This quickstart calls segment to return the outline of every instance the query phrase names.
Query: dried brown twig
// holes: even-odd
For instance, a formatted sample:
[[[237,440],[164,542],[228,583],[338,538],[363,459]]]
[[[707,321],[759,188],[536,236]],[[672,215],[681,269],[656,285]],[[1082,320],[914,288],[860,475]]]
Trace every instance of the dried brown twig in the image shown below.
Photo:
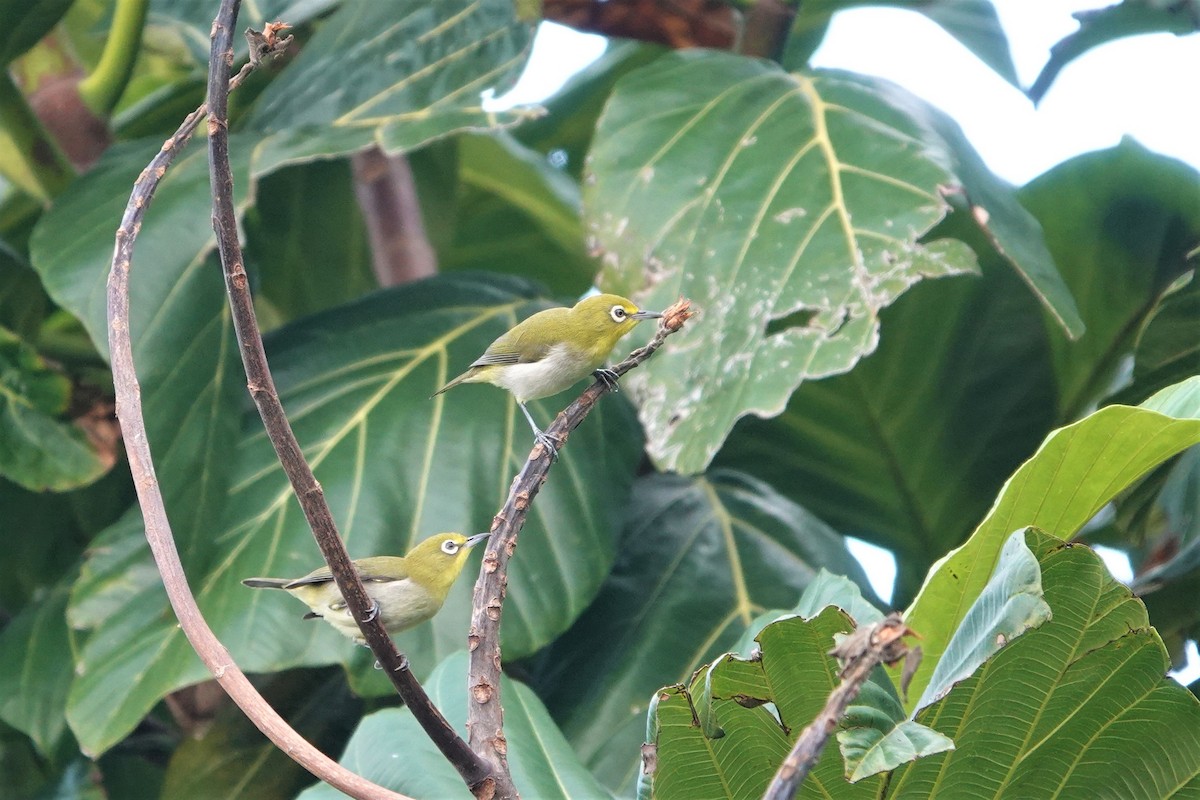
[[[514,480],[505,504],[493,519],[490,538],[474,592],[469,640],[470,660],[468,679],[468,718],[469,742],[474,751],[492,761],[504,774],[508,774],[507,746],[503,731],[503,710],[500,703],[501,654],[499,636],[501,613],[507,586],[507,565],[515,549],[517,537],[524,524],[530,505],[547,477],[553,454],[537,442],[523,468]],[[694,314],[689,301],[682,298],[665,311],[655,336],[647,345],[634,351],[612,370],[621,376],[645,361]],[[601,380],[586,388],[578,399],[556,417],[545,432],[562,447],[570,433],[582,422],[609,387]]]
[[[409,800],[403,795],[387,790],[344,768],[312,746],[283,720],[255,689],[204,620],[189,587],[169,525],[148,442],[141,403],[141,392],[134,365],[129,324],[129,280],[134,249],[141,223],[163,176],[207,112],[204,104],[186,118],[136,180],[117,232],[107,290],[108,332],[117,411],[149,543],[173,609],[188,640],[223,689],[272,742],[311,773],[353,797],[375,800]],[[278,27],[257,35],[263,46],[255,49],[257,57],[227,81],[227,90],[237,87],[262,58],[280,52],[291,39],[275,36]]]
[[[263,348],[238,239],[228,145],[227,77],[232,61],[232,32],[240,0],[223,0],[214,26],[209,68],[209,160],[214,212],[213,221],[239,350],[247,377],[247,384],[268,435],[337,586],[370,649],[421,727],[478,797],[491,797],[498,791],[515,791],[507,774],[495,775],[491,765],[472,751],[434,705],[411,671],[383,626],[346,551],[321,488],[302,453],[279,400]]]
[[[910,653],[903,637],[915,635],[903,622],[899,614],[894,613],[879,622],[858,628],[829,653],[842,661],[841,682],[831,693],[823,709],[800,734],[763,796],[763,800],[790,800],[819,757],[826,743],[873,670],[881,663],[894,664]]]

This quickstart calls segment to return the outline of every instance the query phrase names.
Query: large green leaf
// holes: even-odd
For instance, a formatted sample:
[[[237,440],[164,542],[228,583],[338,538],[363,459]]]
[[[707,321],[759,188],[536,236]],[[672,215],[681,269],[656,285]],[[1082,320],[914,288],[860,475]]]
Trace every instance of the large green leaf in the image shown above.
[[[790,69],[803,68],[825,35],[829,23],[835,12],[863,6],[885,6],[922,13],[956,39],[1009,83],[1020,86],[1005,33],[992,3],[988,0],[862,0],[810,0],[799,5],[790,30],[782,59],[784,66]]]
[[[430,394],[516,320],[544,304],[530,301],[527,285],[476,276],[434,279],[381,293],[280,329],[269,338],[268,349],[280,395],[353,556],[404,552],[418,540],[439,530],[485,530],[533,443],[511,396],[488,386],[463,387],[431,400]],[[304,607],[285,594],[248,590],[239,581],[251,575],[302,575],[320,562],[318,552],[255,413],[246,416],[222,523],[209,527],[212,555],[189,563],[193,589],[209,622],[244,669],[258,671],[350,661],[357,650],[328,626],[300,620]],[[595,594],[614,557],[615,515],[624,503],[641,441],[627,405],[618,397],[605,399],[572,439],[533,508],[511,570],[503,631],[506,655],[516,657],[541,647],[570,625]],[[100,751],[122,737],[163,694],[205,676],[203,669],[153,587],[154,598],[119,595],[119,564],[140,561],[136,545],[117,542],[108,555],[109,574],[76,588],[75,605],[123,603],[93,635],[81,656],[82,674],[72,688],[67,717],[85,747]],[[419,672],[464,643],[472,580],[460,579],[437,621],[397,637]],[[566,398],[533,403],[533,413],[545,420]]]
[[[924,690],[949,641],[986,582],[1011,531],[1030,525],[1060,539],[1071,539],[1097,511],[1147,471],[1183,449],[1200,442],[1200,377],[1196,377],[1156,394],[1140,407],[1108,406],[1071,425],[1051,433],[1037,453],[1011,477],[988,515],[965,544],[938,562],[906,615],[906,622],[921,634],[925,656],[912,681],[913,698]]]
[[[413,149],[452,130],[494,128],[498,122],[520,119],[522,115],[484,113],[479,95],[487,89],[502,90],[520,74],[532,36],[531,26],[518,20],[512,0],[444,0],[436,4],[407,0],[383,3],[370,0],[349,0],[322,25],[300,54],[260,96],[248,124],[276,135],[268,137],[260,153],[265,170],[285,161],[348,153],[375,143],[390,153]]]
[[[812,620],[794,617],[770,624],[758,635],[762,655],[746,660],[727,655],[699,673],[687,684],[662,689],[649,710],[647,741],[656,747],[657,768],[650,779],[653,798],[760,798],[798,733],[814,718],[840,680],[837,662],[828,655],[836,634],[849,632],[854,627],[843,611],[829,606]],[[836,748],[827,747],[801,786],[797,798],[866,798],[879,796],[883,780],[876,778],[850,785],[843,775],[842,756]],[[766,702],[774,703],[775,715],[764,706]]]
[[[1051,48],[1049,59],[1027,93],[1036,104],[1042,99],[1059,73],[1068,63],[1094,48],[1123,37],[1162,32],[1184,35],[1200,30],[1200,4],[1194,0],[1125,0],[1110,6],[1073,13],[1079,23],[1079,29],[1065,37]]]
[[[1009,260],[1072,331],[1079,327],[1071,301],[1043,247],[1035,221],[982,165],[952,121],[892,84],[843,73],[787,74],[768,63],[723,54],[693,52],[667,55],[621,79],[599,124],[585,184],[585,218],[604,256],[603,285],[657,307],[686,294],[702,309],[703,319],[630,382],[638,397],[652,455],[661,467],[693,472],[705,467],[740,416],[776,416],[802,380],[845,372],[878,344],[880,311],[920,278],[973,271],[975,258],[960,241],[922,239],[949,211],[943,190],[960,185]],[[742,119],[737,125],[711,123]]]
[[[609,786],[623,793],[631,788],[637,774],[637,748],[644,734],[644,703],[667,681],[685,681],[700,664],[733,646],[767,608],[790,608],[822,568],[854,576],[862,587],[867,581],[840,537],[820,521],[758,481],[726,470],[699,479],[658,474],[637,482],[617,563],[598,598],[570,631],[537,660],[538,689],[584,761]]]
[[[91,483],[104,474],[108,467],[82,428],[63,418],[70,400],[72,389],[70,380],[59,371],[51,368],[30,346],[9,330],[0,327],[0,475],[34,491],[52,490],[63,491]]]
[[[69,583],[65,581],[8,622],[0,633],[0,718],[29,736],[43,754],[50,755],[67,729],[63,714],[72,668],[72,643],[66,620],[67,588]]]
[[[715,463],[741,469],[765,480],[839,529],[893,550],[899,564],[895,599],[899,604],[916,594],[930,563],[964,540],[985,514],[1008,476],[1034,451],[1055,422],[1053,375],[1039,307],[1020,279],[984,248],[983,278],[924,282],[908,292],[880,315],[884,332],[878,350],[845,375],[801,384],[777,419],[742,419]]]
[[[920,713],[916,719],[955,739],[956,750],[909,764],[891,777],[887,797],[957,798],[962,797],[1109,797],[1126,799],[1194,796],[1200,789],[1200,702],[1183,687],[1164,676],[1168,663],[1162,642],[1147,621],[1145,608],[1108,574],[1100,560],[1087,548],[1063,543],[1058,538],[1031,532],[1027,539],[1038,558],[1052,619],[1009,644],[969,679],[958,685],[940,702]]]
[[[493,135],[464,135],[456,138],[453,148],[438,148],[436,152],[416,154],[412,159],[420,184],[423,212],[438,251],[439,268],[443,271],[480,270],[514,274],[541,282],[555,293],[576,298],[592,286],[597,266],[585,251],[578,183],[548,162],[545,156],[527,148],[503,132]]]
[[[1038,562],[1026,544],[1025,529],[1012,533],[1004,544],[994,571],[949,641],[915,707],[920,710],[946,695],[955,684],[973,674],[979,666],[1006,644],[1029,629],[1039,626],[1049,618],[1051,610],[1043,598],[1042,578]]]
[[[212,721],[204,725],[175,749],[167,768],[160,796],[202,800],[291,800],[313,777],[282,750],[264,737],[239,708],[228,703],[221,707]],[[324,752],[336,752],[344,746],[361,714],[361,706],[349,692],[342,675],[318,670],[299,670],[276,676],[258,687],[271,706],[283,716],[293,728]]]
[[[1200,174],[1188,164],[1149,152],[1130,139],[1114,148],[1081,155],[1049,171],[1019,191],[1021,200],[1039,220],[1063,277],[1075,297],[1088,332],[1076,341],[1069,341],[1051,324],[1049,332],[1059,387],[1059,408],[1062,421],[1071,421],[1087,411],[1108,393],[1147,318],[1155,310],[1164,291],[1189,268],[1187,254],[1200,244]],[[1195,347],[1200,325],[1193,317],[1191,330],[1176,330],[1180,347]]]
[[[290,320],[353,300],[379,287],[371,266],[371,251],[364,222],[356,202],[351,172],[347,160],[318,161],[289,167],[262,178],[255,206],[246,215],[246,258],[258,280],[255,302],[273,318]]]
[[[9,62],[34,45],[46,34],[50,31],[72,4],[72,0],[38,0],[34,2],[27,0],[0,0],[0,20],[4,21],[0,29],[0,69],[6,69]]]
[[[419,799],[471,798],[461,779],[405,709],[389,709],[366,716],[351,739],[341,760],[343,765],[374,782]],[[507,755],[514,782],[524,797],[546,799],[603,798],[609,796],[580,762],[535,694],[525,685],[501,676]],[[438,665],[424,686],[435,704],[463,736],[467,714],[467,654],[461,652],[450,655]],[[332,800],[343,796],[327,784],[320,783],[300,795],[301,800]]]
[[[207,64],[210,52],[210,31],[218,9],[206,0],[150,0],[149,24],[171,27],[178,34],[198,64]],[[239,32],[247,27],[262,31],[266,22],[284,21],[292,26],[298,26],[313,19],[339,4],[339,0],[256,0],[256,2],[241,4],[237,24]],[[234,37],[233,45],[238,58],[243,60],[248,46],[241,35]]]

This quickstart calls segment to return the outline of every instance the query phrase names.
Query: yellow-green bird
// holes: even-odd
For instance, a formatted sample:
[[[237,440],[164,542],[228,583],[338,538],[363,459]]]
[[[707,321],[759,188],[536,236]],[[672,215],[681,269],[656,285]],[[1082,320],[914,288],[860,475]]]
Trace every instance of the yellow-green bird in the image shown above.
[[[555,444],[535,423],[525,404],[529,401],[557,394],[590,375],[614,386],[618,376],[611,370],[602,367],[618,340],[627,334],[642,320],[662,317],[662,313],[641,310],[629,299],[614,294],[600,294],[585,298],[571,308],[554,308],[541,311],[524,320],[496,339],[466,371],[435,392],[435,396],[461,383],[490,383],[512,392],[537,438],[553,456],[556,452]]]
[[[392,635],[415,626],[433,617],[441,608],[453,583],[465,565],[468,553],[473,546],[489,537],[489,532],[468,537],[458,533],[439,533],[417,544],[405,557],[383,556],[353,560],[354,565],[385,628]],[[326,566],[297,579],[249,578],[241,582],[250,588],[281,588],[311,608],[303,619],[323,619],[341,633],[362,644],[361,633],[333,579],[330,569]]]

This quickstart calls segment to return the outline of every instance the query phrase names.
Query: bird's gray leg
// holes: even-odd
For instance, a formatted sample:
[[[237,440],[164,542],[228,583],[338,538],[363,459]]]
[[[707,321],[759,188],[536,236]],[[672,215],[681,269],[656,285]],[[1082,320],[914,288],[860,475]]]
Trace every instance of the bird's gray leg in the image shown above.
[[[597,380],[605,384],[606,387],[613,392],[619,392],[619,375],[612,369],[605,367],[601,367],[594,371],[592,374]]]
[[[537,439],[550,454],[552,461],[557,461],[558,457],[557,448],[555,440],[539,428],[533,419],[530,413],[523,402],[518,401],[518,404],[524,414],[534,433],[536,441]]]

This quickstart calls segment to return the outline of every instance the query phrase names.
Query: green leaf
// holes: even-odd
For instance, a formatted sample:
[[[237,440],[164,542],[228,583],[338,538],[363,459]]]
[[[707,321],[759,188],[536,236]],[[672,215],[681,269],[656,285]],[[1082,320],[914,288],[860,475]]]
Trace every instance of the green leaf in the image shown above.
[[[1039,562],[1051,620],[1008,644],[972,677],[954,687],[944,699],[919,714],[917,720],[954,739],[956,750],[903,766],[889,781],[888,797],[1091,797],[1100,795],[1130,799],[1192,796],[1200,787],[1200,701],[1164,674],[1169,665],[1162,642],[1148,623],[1144,607],[1113,579],[1092,551],[1031,531],[1027,539]]]
[[[843,575],[834,575],[822,567],[816,576],[808,585],[793,612],[808,618],[815,617],[825,606],[835,606],[847,613],[858,625],[872,624],[882,619],[884,615],[877,606],[863,597],[860,585]]]
[[[312,776],[275,745],[264,737],[239,708],[227,703],[217,713],[215,719],[175,748],[166,772],[160,797],[187,798],[191,800],[292,800],[302,788],[312,782]],[[360,705],[347,689],[342,675],[309,670],[285,673],[267,680],[259,688],[271,706],[283,716],[293,728],[324,752],[337,752],[344,746],[361,713]]]
[[[837,533],[757,480],[729,471],[718,471],[700,479],[654,474],[636,483],[618,561],[599,596],[573,628],[535,661],[536,687],[585,763],[611,788],[622,793],[629,791],[637,774],[636,752],[644,734],[643,715],[647,699],[666,681],[684,681],[707,660],[731,648],[767,608],[789,608],[822,568],[850,575],[865,587],[865,576]]]
[[[1054,379],[1039,306],[1022,282],[993,255],[985,252],[982,278],[924,282],[912,289],[881,314],[883,333],[878,350],[845,375],[801,384],[781,416],[768,421],[751,417],[740,421],[715,463],[746,471],[768,482],[840,530],[888,548],[896,554],[898,571],[894,602],[902,604],[916,593],[930,564],[965,539],[988,510],[1006,479],[1036,448],[1054,424]]]
[[[501,132],[493,135],[464,135],[456,138],[456,157],[441,169],[425,170],[421,188],[426,220],[444,228],[437,239],[439,268],[443,271],[482,270],[513,274],[539,281],[558,295],[577,297],[592,287],[596,265],[585,251],[578,185],[570,176],[550,165],[546,158]],[[441,192],[447,183],[455,188],[448,209],[431,208],[426,196]]]
[[[895,768],[904,763],[953,749],[953,740],[919,723],[904,719],[897,723],[885,716],[872,715],[869,727],[862,718],[851,715],[862,707],[851,707],[847,715],[847,724],[859,723],[860,726],[838,732],[837,737],[848,772],[847,779],[852,783]]]
[[[67,690],[73,670],[73,647],[66,619],[69,580],[55,587],[38,602],[27,607],[0,630],[0,718],[30,737],[44,756],[52,755],[66,732],[64,714]]]
[[[921,13],[940,26],[1004,79],[1019,89],[1019,83],[1008,42],[993,4],[986,0],[849,0],[812,0],[798,4],[781,63],[788,69],[802,69],[824,37],[830,20],[836,12],[864,6],[892,7]]]
[[[1080,24],[1079,30],[1065,37],[1050,49],[1050,58],[1027,93],[1036,105],[1043,98],[1059,73],[1068,63],[1094,48],[1123,37],[1150,33],[1167,32],[1180,36],[1200,30],[1200,5],[1194,0],[1124,0],[1108,7],[1072,13]]]
[[[47,299],[36,274],[24,258],[4,241],[0,239],[0,326],[5,327],[25,339],[32,339],[37,333],[37,327],[46,313]]]
[[[71,6],[73,0],[38,0],[34,2],[27,0],[0,0],[0,19],[5,20],[0,30],[0,68],[4,68],[18,56],[33,46],[47,34]]]
[[[153,25],[162,25],[171,28],[183,41],[197,64],[207,65],[210,52],[210,32],[217,8],[204,0],[150,0],[149,22]],[[262,32],[265,22],[285,21],[292,26],[299,26],[314,19],[340,4],[338,0],[258,0],[240,6],[237,22],[239,32],[249,27]],[[243,36],[237,35],[232,39],[237,61],[246,58],[247,46]]]
[[[511,475],[526,459],[533,442],[511,396],[490,386],[463,387],[431,400],[429,395],[519,318],[545,305],[530,301],[527,285],[478,276],[437,278],[379,293],[284,328],[269,336],[268,349],[279,394],[354,557],[405,552],[417,541],[440,530],[483,531],[508,492]],[[211,555],[188,562],[193,589],[207,620],[244,669],[255,672],[351,661],[357,649],[328,626],[300,620],[304,608],[287,594],[247,590],[239,581],[253,575],[301,575],[321,561],[282,471],[253,411],[245,416],[221,523],[208,527]],[[596,593],[613,560],[615,516],[624,503],[640,445],[628,408],[618,397],[605,399],[576,433],[533,507],[509,581],[503,631],[506,656],[517,657],[541,647],[567,628]],[[204,677],[204,670],[151,583],[130,591],[121,564],[140,557],[138,544],[111,542],[104,573],[76,592],[75,605],[121,603],[82,653],[82,674],[72,688],[67,717],[85,747],[98,752],[121,738],[165,693]],[[472,580],[458,581],[437,620],[397,637],[419,673],[464,643]],[[532,403],[533,413],[544,421],[568,399]]]
[[[947,694],[955,684],[972,675],[980,665],[1006,644],[1029,629],[1043,624],[1050,616],[1050,608],[1044,600],[1040,568],[1036,559],[1026,544],[1024,529],[1013,533],[1004,544],[994,571],[946,645],[915,708],[918,712]]]
[[[367,779],[417,799],[471,798],[461,779],[405,709],[388,709],[367,716],[353,734],[340,763]],[[582,765],[535,694],[525,686],[502,675],[501,682],[508,759],[514,783],[526,797],[570,800],[574,798],[603,798],[609,796]],[[456,729],[465,737],[468,659],[465,652],[458,652],[443,659],[424,684],[431,699]],[[301,800],[332,800],[343,796],[327,784],[319,783],[300,795]]]
[[[1138,335],[1134,352],[1133,384],[1120,392],[1115,401],[1129,404],[1130,395],[1137,402],[1158,391],[1195,373],[1197,365],[1200,361],[1200,280],[1193,271],[1184,286],[1169,292],[1156,306]]]
[[[259,154],[267,170],[287,161],[349,153],[375,143],[390,153],[413,149],[457,129],[485,129],[522,117],[516,113],[493,114],[482,111],[480,93],[490,88],[500,91],[519,75],[533,34],[530,26],[517,20],[511,0],[445,0],[433,5],[417,0],[399,0],[387,3],[350,0],[324,22],[296,59],[267,88],[257,102],[248,125],[271,134]],[[352,76],[346,72],[356,64],[360,69]]]
[[[63,491],[91,483],[105,473],[108,467],[81,427],[63,419],[73,389],[67,377],[49,366],[32,348],[7,329],[0,328],[0,474],[33,491],[51,490]]]
[[[1050,326],[1050,338],[1059,387],[1059,412],[1063,421],[1075,420],[1109,392],[1127,354],[1134,348],[1136,336],[1168,287],[1188,269],[1187,253],[1200,243],[1200,173],[1184,163],[1149,152],[1128,138],[1115,148],[1081,155],[1049,171],[1020,190],[1021,201],[1039,220],[1060,272],[1074,295],[1088,331],[1085,336],[1071,342]],[[1193,317],[1191,331],[1177,330],[1180,347],[1194,347],[1200,326]]]
[[[1200,443],[1200,376],[1158,393],[1140,407],[1108,406],[1071,425],[1051,433],[1037,453],[1010,478],[987,516],[966,543],[938,562],[906,615],[906,623],[921,634],[925,656],[911,683],[913,695],[924,691],[951,637],[982,590],[1011,531],[1030,525],[1062,540],[1071,539],[1095,513],[1141,475],[1187,447]]]
[[[821,710],[830,692],[840,682],[837,663],[827,652],[834,644],[834,634],[850,632],[853,623],[840,611],[830,606],[810,621],[796,616],[770,624],[759,635],[761,658],[746,660],[727,655],[697,674],[686,688],[681,685],[661,690],[650,710],[648,741],[656,747],[657,768],[652,777],[653,798],[736,798],[761,796],[798,734]],[[843,776],[842,758],[836,749],[827,748],[801,786],[797,797],[878,797],[883,783],[877,779],[850,785]],[[701,720],[710,718],[709,732],[720,731],[716,739],[706,735]],[[762,704],[774,703],[777,717]]]
[[[289,320],[348,302],[379,287],[372,270],[370,243],[356,200],[348,161],[331,159],[292,166],[264,178],[258,188],[256,205],[246,215],[246,256],[260,285],[255,297],[257,304],[268,303],[273,316]]]
[[[660,467],[694,473],[707,464],[737,419],[745,415],[776,416],[801,380],[845,372],[878,345],[879,311],[921,278],[973,271],[975,258],[960,241],[923,239],[949,211],[942,190],[960,184],[1008,258],[1071,330],[1079,327],[1071,301],[1043,247],[1035,221],[1016,203],[1007,187],[988,173],[952,121],[892,84],[842,73],[786,74],[766,62],[698,51],[664,56],[620,81],[599,124],[583,198],[590,232],[605,253],[602,283],[607,289],[638,296],[647,307],[664,306],[680,293],[693,299],[704,315],[630,382],[638,398],[651,453]],[[708,120],[745,119],[742,125],[709,129]]]

